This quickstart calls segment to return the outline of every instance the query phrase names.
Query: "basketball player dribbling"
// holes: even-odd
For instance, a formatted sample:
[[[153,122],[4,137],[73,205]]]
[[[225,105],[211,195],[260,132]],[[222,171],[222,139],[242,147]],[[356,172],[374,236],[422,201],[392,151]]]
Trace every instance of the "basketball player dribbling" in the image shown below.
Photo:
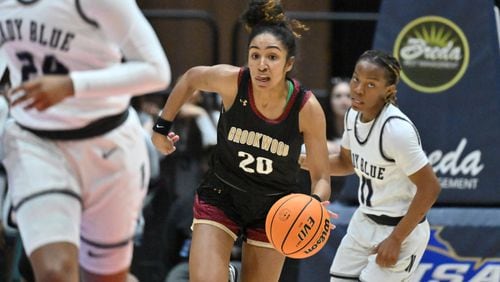
[[[125,281],[132,256],[132,239],[149,181],[149,163],[143,131],[136,113],[128,107],[131,96],[165,89],[170,80],[170,68],[162,47],[154,31],[133,0],[68,1],[26,0],[0,0],[0,56],[7,58],[12,88],[8,94],[13,120],[6,125],[3,141],[5,156],[3,161],[7,170],[10,193],[23,243],[35,274],[35,281]]]
[[[396,85],[399,79],[401,68],[397,59],[383,52],[370,50],[362,54],[357,61],[350,83],[352,107],[345,115],[345,123],[340,154],[330,156],[330,171],[332,175],[346,175],[355,172],[359,177],[360,182],[358,193],[359,207],[355,212],[349,224],[347,233],[344,237],[335,255],[330,272],[332,281],[407,281],[415,270],[422,257],[430,236],[429,224],[424,216],[438,198],[440,190],[439,182],[422,148],[417,130],[408,117],[395,106]]]
[[[218,125],[218,139],[209,171],[198,189],[194,205],[193,237],[189,258],[189,281],[227,281],[230,255],[235,239],[239,236],[243,236],[241,281],[278,281],[285,257],[273,248],[265,235],[265,218],[272,204],[285,195],[301,191],[296,180],[301,143],[305,143],[307,151],[314,160],[310,165],[311,191],[319,201],[329,199],[330,191],[330,177],[328,173],[328,154],[326,142],[325,117],[318,100],[297,81],[287,77],[295,62],[296,40],[292,24],[285,16],[279,0],[266,1],[251,1],[243,19],[251,30],[248,47],[248,67],[239,67],[228,65],[202,66],[191,68],[178,81],[172,91],[154,128],[153,142],[158,149],[165,154],[173,153],[179,136],[170,131],[170,126],[181,106],[196,90],[218,93],[222,99],[223,107]]]

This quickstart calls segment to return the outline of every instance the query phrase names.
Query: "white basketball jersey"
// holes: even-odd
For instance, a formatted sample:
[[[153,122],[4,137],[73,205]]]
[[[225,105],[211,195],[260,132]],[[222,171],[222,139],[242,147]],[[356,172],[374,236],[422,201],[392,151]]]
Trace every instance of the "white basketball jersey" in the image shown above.
[[[11,109],[11,115],[21,124],[37,129],[69,129],[82,127],[92,121],[102,117],[116,114],[125,110],[128,106],[131,95],[126,93],[140,90],[140,87],[121,88],[119,94],[92,96],[79,96],[78,91],[86,89],[91,81],[88,70],[102,70],[114,66],[120,65],[123,57],[121,48],[140,49],[137,53],[156,60],[159,65],[166,62],[166,58],[154,58],[154,55],[165,55],[152,30],[135,5],[129,2],[103,5],[100,1],[48,0],[2,0],[0,4],[0,51],[7,60],[12,86],[16,87],[22,82],[35,78],[44,74],[71,74],[76,92],[74,97],[68,98],[44,111],[34,109],[26,110],[22,106]],[[113,14],[105,10],[111,5],[131,5],[122,9],[133,10],[129,13],[138,18],[129,18],[116,23],[119,32],[114,30],[114,26],[104,26],[98,21],[106,17],[106,13]],[[110,80],[109,76],[100,75],[96,72],[92,74],[95,79]],[[73,73],[85,73],[79,77],[85,76],[86,83],[74,78]],[[126,79],[137,82],[140,75],[134,74]],[[96,10],[91,12],[83,10],[81,3]],[[124,76],[123,69],[116,72],[115,77]],[[138,39],[141,44],[130,44],[132,38]],[[131,58],[141,63],[141,58]],[[110,35],[117,37],[113,42]],[[132,28],[140,28],[140,33]],[[158,47],[159,51],[150,46]],[[104,85],[106,81],[98,82]]]
[[[346,113],[345,130],[342,142],[342,146],[350,150],[352,161],[355,171],[359,178],[358,199],[360,204],[360,208],[363,213],[396,217],[405,215],[416,192],[416,187],[407,176],[417,171],[428,163],[427,158],[421,147],[420,141],[417,130],[409,119],[396,107],[390,104],[385,106],[377,118],[367,123],[361,123],[360,118],[360,113],[352,109]]]

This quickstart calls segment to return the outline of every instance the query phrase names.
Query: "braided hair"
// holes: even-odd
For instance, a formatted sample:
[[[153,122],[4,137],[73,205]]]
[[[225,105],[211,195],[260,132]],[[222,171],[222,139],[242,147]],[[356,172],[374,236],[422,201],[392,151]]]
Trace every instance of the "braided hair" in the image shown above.
[[[273,35],[281,41],[288,51],[287,59],[296,55],[296,39],[302,35],[296,30],[309,30],[306,26],[296,20],[289,19],[285,16],[283,7],[280,0],[250,0],[247,10],[241,15],[241,19],[250,33],[248,42],[252,41],[254,37],[263,33],[269,33]]]
[[[400,76],[401,66],[398,60],[394,57],[384,52],[377,50],[367,50],[359,57],[358,61],[367,61],[374,64],[384,68],[386,75],[386,79],[389,85],[396,85],[399,81]],[[386,103],[390,103],[396,105],[396,91],[389,94],[386,98]]]

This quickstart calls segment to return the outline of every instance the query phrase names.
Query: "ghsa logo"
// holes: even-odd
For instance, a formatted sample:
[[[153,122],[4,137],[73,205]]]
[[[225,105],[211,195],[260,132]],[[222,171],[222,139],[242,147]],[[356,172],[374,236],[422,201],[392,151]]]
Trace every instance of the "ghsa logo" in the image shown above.
[[[455,251],[451,245],[440,237],[440,233],[444,227],[434,226],[431,229],[431,237],[428,246],[420,263],[413,276],[411,281],[430,281],[434,282],[443,281],[459,282],[463,281],[478,282],[496,282],[500,281],[500,258],[461,257]]]
[[[446,18],[435,16],[425,16],[416,19],[407,24],[400,32],[395,42],[394,51],[394,55],[401,62],[402,68],[401,76],[402,80],[412,88],[420,92],[431,93],[441,92],[448,89],[457,83],[463,76],[468,66],[469,60],[469,47],[467,39],[461,29],[454,23]]]

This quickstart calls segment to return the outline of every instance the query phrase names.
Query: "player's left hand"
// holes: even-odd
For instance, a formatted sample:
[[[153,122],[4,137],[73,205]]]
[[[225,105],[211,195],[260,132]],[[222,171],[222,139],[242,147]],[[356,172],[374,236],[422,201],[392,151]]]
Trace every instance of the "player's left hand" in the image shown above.
[[[398,259],[400,253],[401,247],[401,242],[395,238],[390,236],[384,240],[376,247],[374,251],[377,255],[376,258],[376,263],[381,267],[391,267],[395,265]]]
[[[13,107],[19,104],[25,104],[24,109],[30,109],[34,108],[40,111],[42,111],[60,102],[66,98],[74,95],[73,84],[71,78],[67,75],[45,75],[23,83],[17,87],[10,90],[7,95],[12,107]]]

